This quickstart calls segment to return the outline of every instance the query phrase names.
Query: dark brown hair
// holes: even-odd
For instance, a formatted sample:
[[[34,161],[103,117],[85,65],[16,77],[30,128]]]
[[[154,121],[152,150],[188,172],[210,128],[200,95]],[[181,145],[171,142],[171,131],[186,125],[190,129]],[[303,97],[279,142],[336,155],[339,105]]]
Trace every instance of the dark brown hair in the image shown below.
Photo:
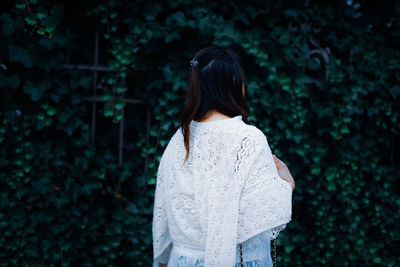
[[[195,64],[189,64],[187,101],[184,109],[181,114],[180,125],[184,138],[184,143],[186,150],[185,162],[188,159],[189,151],[190,124],[192,120],[200,121],[207,112],[214,109],[219,112],[230,117],[241,115],[244,122],[248,123],[249,108],[242,90],[244,83],[243,71],[240,66],[238,57],[232,50],[227,47],[219,46],[213,46],[204,48],[197,52],[192,59]]]

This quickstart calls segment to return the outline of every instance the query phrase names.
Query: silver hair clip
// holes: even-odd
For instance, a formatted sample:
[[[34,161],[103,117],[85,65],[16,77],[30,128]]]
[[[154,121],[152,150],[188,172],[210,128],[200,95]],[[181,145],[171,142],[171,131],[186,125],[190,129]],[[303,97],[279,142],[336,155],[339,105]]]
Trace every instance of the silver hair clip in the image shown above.
[[[190,66],[195,67],[199,64],[197,60],[195,59],[194,59],[190,61]]]

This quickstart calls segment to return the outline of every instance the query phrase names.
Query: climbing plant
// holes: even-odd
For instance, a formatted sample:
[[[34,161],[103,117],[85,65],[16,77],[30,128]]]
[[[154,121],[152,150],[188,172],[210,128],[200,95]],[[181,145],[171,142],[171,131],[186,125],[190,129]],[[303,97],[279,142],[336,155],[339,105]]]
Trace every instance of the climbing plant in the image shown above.
[[[88,1],[20,0],[1,3],[0,52],[0,196],[0,261],[2,265],[123,266],[150,266],[152,262],[151,220],[158,162],[171,136],[179,127],[178,118],[184,104],[186,91],[186,73],[189,61],[196,51],[211,44],[230,46],[239,54],[245,74],[246,95],[250,108],[250,121],[265,133],[273,152],[288,165],[296,181],[292,220],[278,238],[278,266],[393,266],[400,261],[398,250],[400,238],[399,142],[400,118],[399,2],[363,1],[219,1]],[[123,162],[118,156],[118,139],[123,119]],[[80,67],[95,63],[95,38],[98,45],[97,71]],[[98,111],[93,108],[93,85],[97,87]],[[98,118],[93,129],[93,111]]]

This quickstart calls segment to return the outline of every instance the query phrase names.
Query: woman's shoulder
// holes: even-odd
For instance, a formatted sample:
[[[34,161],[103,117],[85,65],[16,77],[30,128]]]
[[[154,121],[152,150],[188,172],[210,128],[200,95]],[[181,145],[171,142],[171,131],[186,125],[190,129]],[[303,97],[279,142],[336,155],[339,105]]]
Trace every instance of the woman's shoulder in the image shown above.
[[[266,140],[266,136],[265,134],[261,129],[254,125],[245,123],[245,122],[240,123],[242,124],[235,125],[237,126],[233,129],[232,133],[236,135],[240,138],[243,139],[243,138],[247,138],[251,140],[261,140],[265,138]]]
[[[242,122],[233,124],[229,127],[222,129],[217,129],[213,131],[207,131],[207,134],[201,134],[202,137],[206,138],[210,137],[214,140],[219,139],[221,143],[226,143],[230,146],[234,147],[238,145],[249,144],[263,143],[267,143],[267,137],[261,129],[254,125],[245,123],[246,122],[240,121]],[[169,148],[178,146],[183,144],[184,140],[183,132],[181,127],[177,127],[174,132],[165,150],[168,150]],[[197,134],[192,132],[191,134]]]
[[[225,137],[230,136],[235,137],[239,139],[242,139],[246,137],[252,139],[257,139],[259,140],[267,137],[261,129],[254,125],[245,123],[244,121],[240,121],[240,123],[236,123],[222,129],[217,128],[215,129],[207,130],[208,135],[212,133],[225,136]],[[181,142],[184,138],[182,128],[178,126],[175,131],[170,140],[170,143],[174,141]],[[191,134],[196,134],[192,132]]]

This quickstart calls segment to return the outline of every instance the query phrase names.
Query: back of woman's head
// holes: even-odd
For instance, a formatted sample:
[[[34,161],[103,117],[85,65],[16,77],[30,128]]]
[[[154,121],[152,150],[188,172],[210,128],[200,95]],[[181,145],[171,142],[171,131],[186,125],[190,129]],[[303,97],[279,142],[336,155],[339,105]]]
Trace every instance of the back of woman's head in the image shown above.
[[[200,50],[194,56],[189,65],[188,76],[188,92],[186,105],[181,115],[180,124],[184,137],[184,141],[187,153],[185,160],[189,157],[189,142],[190,130],[189,125],[192,120],[201,120],[210,110],[215,110],[230,117],[241,115],[244,122],[248,123],[247,119],[248,117],[249,109],[244,96],[244,79],[242,70],[240,66],[238,57],[233,51],[226,47],[218,46],[212,46]]]

